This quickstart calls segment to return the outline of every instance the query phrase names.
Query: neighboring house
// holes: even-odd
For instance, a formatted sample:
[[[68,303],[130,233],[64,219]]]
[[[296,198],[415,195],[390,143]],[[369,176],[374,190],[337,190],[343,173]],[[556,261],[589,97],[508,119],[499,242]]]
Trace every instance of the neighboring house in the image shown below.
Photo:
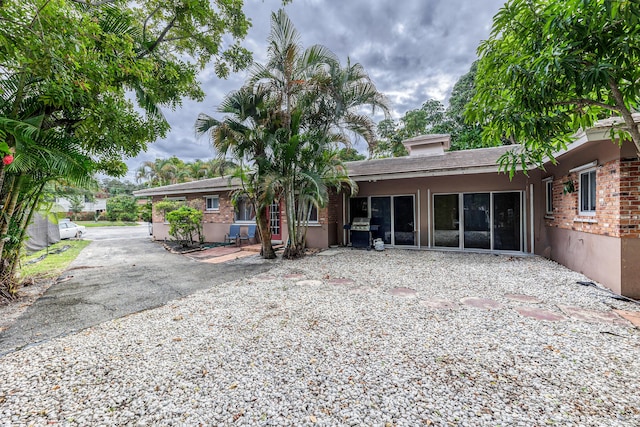
[[[95,197],[92,202],[88,197],[84,196],[84,204],[81,213],[89,214],[98,215],[106,210],[106,198]],[[55,203],[61,207],[64,212],[71,212],[71,207],[72,203],[69,199],[62,197],[56,197]]]
[[[349,174],[359,185],[358,195],[333,194],[327,207],[314,212],[308,234],[308,246],[327,247],[334,244],[348,245],[350,236],[342,227],[357,217],[367,217],[380,227],[379,235],[389,247],[543,255],[582,273],[621,294],[640,298],[640,207],[640,164],[632,142],[612,143],[609,134],[611,122],[603,121],[593,128],[578,135],[573,143],[556,156],[557,164],[545,163],[545,170],[534,169],[525,174],[519,171],[512,179],[498,171],[497,161],[511,146],[449,152],[449,135],[428,135],[404,141],[409,153],[407,157],[367,160],[347,163]],[[205,214],[204,234],[207,241],[221,241],[232,223],[246,224],[254,222],[252,210],[242,203],[237,210],[231,204],[230,194],[239,184],[224,177],[137,191],[134,195],[152,197],[154,203],[166,197],[184,200],[198,199]],[[286,240],[286,229],[279,203],[269,210],[274,240]],[[154,210],[154,239],[168,238],[168,228],[161,213]]]

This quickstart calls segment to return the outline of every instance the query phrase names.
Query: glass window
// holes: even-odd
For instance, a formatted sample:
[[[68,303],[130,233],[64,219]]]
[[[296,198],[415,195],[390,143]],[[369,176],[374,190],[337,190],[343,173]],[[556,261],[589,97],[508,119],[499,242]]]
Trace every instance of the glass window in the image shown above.
[[[392,225],[391,202],[391,197],[387,196],[388,197],[371,197],[371,218],[370,223],[373,225],[378,225],[378,230],[373,234],[372,238],[382,238],[385,244],[392,244]]]
[[[580,214],[590,215],[594,215],[596,210],[596,169],[587,171],[580,173],[580,185],[579,198]]]
[[[554,179],[550,178],[542,182],[546,183],[545,184],[546,201],[545,206],[545,211],[548,215],[553,213],[553,180]]]
[[[312,204],[310,204],[310,207],[308,213],[308,221],[312,223],[317,223],[318,221],[318,210],[316,206]]]
[[[351,223],[354,218],[367,217],[369,216],[368,203],[368,197],[357,197],[350,199],[350,218],[349,223]]]
[[[309,206],[307,212],[306,211],[307,217],[307,219],[309,223],[317,223],[318,221],[318,208],[311,202],[309,202]],[[297,200],[296,202],[296,216],[297,214],[298,208],[299,206]]]
[[[459,198],[458,194],[448,194],[446,195],[434,195],[434,246],[447,247],[460,247],[460,242],[459,204]]]
[[[394,219],[393,223],[394,229],[394,244],[411,246],[415,245],[415,233],[414,200],[413,196],[393,196],[393,207]]]
[[[493,193],[493,249],[498,250],[502,250],[521,251],[521,205],[519,192],[506,192],[502,193]]]
[[[219,210],[219,196],[215,195],[217,196],[208,196],[205,198],[206,202],[206,210],[211,211],[215,211]]]
[[[253,206],[247,198],[243,198],[237,201],[237,205],[235,211],[235,221],[255,221],[255,212]]]
[[[464,248],[491,249],[490,226],[490,193],[472,193],[463,195],[464,225]]]

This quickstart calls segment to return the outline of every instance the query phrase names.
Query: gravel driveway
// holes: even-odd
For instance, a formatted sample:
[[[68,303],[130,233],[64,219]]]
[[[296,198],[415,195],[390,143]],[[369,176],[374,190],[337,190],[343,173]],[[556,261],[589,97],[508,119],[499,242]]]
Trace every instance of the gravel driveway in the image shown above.
[[[223,283],[160,307],[108,322],[0,358],[0,419],[8,425],[43,425],[57,422],[67,425],[291,425],[442,426],[515,425],[640,426],[640,331],[612,313],[611,306],[638,311],[638,307],[609,298],[602,290],[575,284],[584,277],[552,262],[535,257],[517,258],[503,256],[393,250],[381,252],[339,250],[335,256],[311,256],[295,262],[277,262],[271,270],[256,277]]]

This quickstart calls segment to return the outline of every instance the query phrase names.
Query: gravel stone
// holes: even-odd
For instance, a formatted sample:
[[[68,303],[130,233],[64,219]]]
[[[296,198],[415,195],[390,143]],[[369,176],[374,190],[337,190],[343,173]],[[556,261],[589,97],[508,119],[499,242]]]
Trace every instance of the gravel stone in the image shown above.
[[[612,308],[638,312],[638,306],[611,298],[601,289],[576,285],[576,281],[589,279],[543,258],[387,249],[381,252],[341,250],[332,257],[311,256],[295,261],[277,261],[269,272],[258,277],[229,282],[156,308],[115,320],[0,357],[0,425],[85,425],[406,426],[422,425],[496,426],[564,425],[581,426],[640,426],[640,331],[627,322],[612,316]],[[466,298],[490,299],[499,305],[488,311],[456,303]],[[550,323],[521,315],[535,308],[562,317]],[[525,295],[540,301],[532,308],[506,296]],[[413,298],[396,297],[389,291],[398,287],[417,292]],[[587,319],[563,316],[560,307],[575,314],[578,308],[592,315]],[[341,278],[340,286],[330,284],[331,278]]]

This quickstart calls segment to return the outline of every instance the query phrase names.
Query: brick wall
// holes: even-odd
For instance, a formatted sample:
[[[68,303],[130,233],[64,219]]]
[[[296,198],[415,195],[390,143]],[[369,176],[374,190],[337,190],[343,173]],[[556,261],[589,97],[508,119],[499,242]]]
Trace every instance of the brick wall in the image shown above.
[[[623,160],[621,163],[620,178],[620,233],[621,237],[636,238],[640,238],[640,161],[636,160]]]
[[[579,215],[580,172],[576,172],[555,178],[553,182],[553,214],[545,216],[545,222],[548,227],[554,227],[614,237],[640,237],[640,162],[636,160],[629,161],[623,160],[614,160],[596,168],[596,209],[595,216]],[[571,193],[564,193],[565,182],[572,181],[575,191]]]
[[[334,191],[329,192],[329,201],[326,208],[327,210],[327,223],[334,224],[338,224],[341,219],[339,205],[342,194],[337,193]]]
[[[230,195],[228,192],[218,193],[219,199],[219,210],[215,211],[205,211],[205,197],[210,195],[186,195],[186,202],[192,207],[200,209],[204,212],[203,219],[203,223],[215,223],[232,224],[234,221],[234,208],[231,201]],[[164,222],[164,213],[156,209],[155,204],[163,200],[165,196],[153,196],[153,223],[161,222],[160,223]]]

